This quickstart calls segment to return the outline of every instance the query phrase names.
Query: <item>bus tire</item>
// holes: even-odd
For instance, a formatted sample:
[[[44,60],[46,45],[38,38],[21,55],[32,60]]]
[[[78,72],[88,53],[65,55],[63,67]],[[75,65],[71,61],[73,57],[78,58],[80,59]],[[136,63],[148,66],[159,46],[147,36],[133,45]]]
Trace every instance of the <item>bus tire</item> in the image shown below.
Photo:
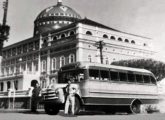
[[[75,96],[75,104],[74,109],[75,107],[74,111],[74,115],[77,115],[80,111],[81,106],[80,101],[77,96],[76,98]]]
[[[134,100],[130,106],[130,109],[131,113],[136,114],[142,113],[141,112],[141,106],[142,104],[140,100]]]
[[[59,107],[58,106],[54,106],[44,105],[45,114],[46,113],[50,115],[57,115],[59,112]]]

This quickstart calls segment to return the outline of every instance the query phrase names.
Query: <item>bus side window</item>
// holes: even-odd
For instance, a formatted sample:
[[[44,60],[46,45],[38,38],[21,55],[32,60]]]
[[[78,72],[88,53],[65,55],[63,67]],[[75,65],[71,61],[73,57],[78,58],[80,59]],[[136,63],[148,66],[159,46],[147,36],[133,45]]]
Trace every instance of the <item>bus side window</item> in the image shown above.
[[[150,76],[146,75],[143,75],[144,83],[150,83]]]
[[[128,73],[128,82],[135,82],[135,75],[130,73]]]
[[[99,80],[99,70],[95,70],[89,69],[89,76],[92,80],[97,79],[95,80]]]
[[[136,79],[137,83],[143,83],[143,79],[142,75],[138,74],[136,74]]]
[[[127,81],[127,74],[125,73],[119,72],[120,81]]]
[[[109,71],[107,70],[108,71],[104,70],[100,70],[100,79],[102,80],[106,80],[104,81],[109,80]]]
[[[152,76],[150,76],[151,80],[152,85],[153,84],[156,84],[156,81],[154,77]]]
[[[111,80],[114,81],[119,81],[118,72],[110,71]]]

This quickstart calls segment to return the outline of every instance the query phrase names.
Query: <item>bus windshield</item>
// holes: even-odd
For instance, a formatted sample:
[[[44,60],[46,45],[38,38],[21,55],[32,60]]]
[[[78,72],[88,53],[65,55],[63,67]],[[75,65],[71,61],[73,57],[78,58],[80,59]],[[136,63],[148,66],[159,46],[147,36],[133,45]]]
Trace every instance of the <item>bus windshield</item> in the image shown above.
[[[85,70],[83,69],[77,69],[75,70],[71,70],[59,72],[59,78],[58,76],[59,80],[58,78],[58,83],[68,83],[66,82],[70,79],[74,80],[75,83],[79,82],[85,79],[84,77],[86,76],[84,74]]]

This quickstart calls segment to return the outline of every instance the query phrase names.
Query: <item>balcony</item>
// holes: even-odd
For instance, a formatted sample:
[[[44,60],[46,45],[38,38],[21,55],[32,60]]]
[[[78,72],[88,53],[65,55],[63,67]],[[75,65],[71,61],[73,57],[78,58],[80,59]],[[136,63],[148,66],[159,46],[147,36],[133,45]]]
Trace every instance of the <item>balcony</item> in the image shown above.
[[[34,71],[36,72],[29,71],[26,71],[17,73],[2,75],[0,76],[0,80],[5,79],[7,79],[19,77],[23,77],[23,76],[28,74],[33,75],[35,75],[39,73],[40,72]]]
[[[72,36],[67,37],[56,40],[52,41],[51,43],[52,47],[54,45],[60,45],[66,42],[73,41],[76,39],[76,35],[72,35]]]
[[[0,80],[3,79],[8,79],[18,77],[22,77],[23,76],[23,72],[19,72],[21,73],[16,73],[3,75],[0,76]]]

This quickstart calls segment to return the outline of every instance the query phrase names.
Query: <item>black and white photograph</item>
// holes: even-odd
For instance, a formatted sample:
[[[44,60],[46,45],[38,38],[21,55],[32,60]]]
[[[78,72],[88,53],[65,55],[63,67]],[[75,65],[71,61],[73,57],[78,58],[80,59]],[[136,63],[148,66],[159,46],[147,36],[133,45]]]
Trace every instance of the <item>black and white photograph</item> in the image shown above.
[[[0,120],[79,120],[165,120],[165,0],[0,0]]]

